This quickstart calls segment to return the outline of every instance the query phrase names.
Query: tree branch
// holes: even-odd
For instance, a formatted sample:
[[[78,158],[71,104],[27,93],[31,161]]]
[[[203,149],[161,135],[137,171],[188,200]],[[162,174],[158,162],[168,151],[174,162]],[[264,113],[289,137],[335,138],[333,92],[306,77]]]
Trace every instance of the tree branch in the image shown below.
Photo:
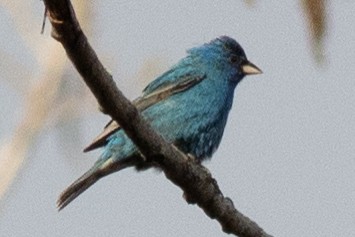
[[[52,25],[52,36],[62,44],[65,49],[67,54],[82,77],[97,99],[103,110],[119,123],[126,133],[138,147],[142,154],[158,165],[164,172],[168,179],[183,189],[186,198],[189,203],[197,203],[205,212],[210,217],[219,221],[224,232],[246,237],[267,236],[271,236],[266,233],[255,223],[236,210],[232,202],[229,198],[223,196],[216,182],[206,168],[194,162],[179,151],[165,142],[162,137],[155,133],[149,124],[142,118],[137,110],[128,99],[127,100],[118,89],[111,76],[105,69],[99,60],[96,54],[88,42],[80,27],[71,4],[69,0],[44,0],[48,16]]]

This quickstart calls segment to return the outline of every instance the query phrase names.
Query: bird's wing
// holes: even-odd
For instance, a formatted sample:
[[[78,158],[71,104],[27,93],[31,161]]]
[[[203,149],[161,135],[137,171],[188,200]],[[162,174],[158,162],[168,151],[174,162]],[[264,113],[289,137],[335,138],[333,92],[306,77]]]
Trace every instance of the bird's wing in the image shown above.
[[[174,83],[166,83],[165,85],[157,87],[155,90],[149,92],[138,98],[133,101],[133,103],[140,112],[155,104],[173,95],[187,90],[196,85],[206,78],[206,75],[200,76],[195,76],[187,75],[178,79],[178,83],[172,84]],[[97,148],[103,146],[107,143],[107,138],[122,127],[115,121],[111,120],[104,128],[103,132],[98,135],[93,141],[93,142],[84,149],[84,152],[87,152]]]

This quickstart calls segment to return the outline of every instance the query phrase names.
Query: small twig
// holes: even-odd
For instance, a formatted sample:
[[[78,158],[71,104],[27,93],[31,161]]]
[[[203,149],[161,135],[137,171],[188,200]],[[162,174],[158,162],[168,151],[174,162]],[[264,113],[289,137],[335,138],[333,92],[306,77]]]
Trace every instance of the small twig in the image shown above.
[[[44,32],[46,20],[47,14],[47,9],[45,6],[44,12],[42,26],[41,30],[41,34],[45,33]]]

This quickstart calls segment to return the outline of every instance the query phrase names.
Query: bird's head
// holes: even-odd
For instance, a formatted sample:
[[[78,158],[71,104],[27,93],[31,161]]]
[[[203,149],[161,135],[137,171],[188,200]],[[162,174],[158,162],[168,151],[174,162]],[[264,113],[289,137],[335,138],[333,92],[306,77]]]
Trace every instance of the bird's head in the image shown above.
[[[244,51],[240,45],[233,39],[227,36],[222,36],[215,39],[210,42],[205,44],[200,47],[194,48],[189,51],[189,53],[197,55],[210,67],[215,67],[213,68],[218,69],[230,72],[230,80],[235,82],[239,82],[244,76],[258,74],[263,72],[255,65],[248,60]]]

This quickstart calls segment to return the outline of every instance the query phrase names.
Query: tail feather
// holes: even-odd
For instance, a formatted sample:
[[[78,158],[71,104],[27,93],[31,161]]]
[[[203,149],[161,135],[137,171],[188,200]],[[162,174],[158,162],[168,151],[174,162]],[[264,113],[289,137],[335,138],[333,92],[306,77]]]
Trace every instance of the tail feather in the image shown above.
[[[87,189],[103,177],[109,174],[123,169],[136,164],[137,162],[137,157],[131,157],[118,162],[111,162],[109,161],[96,163],[94,166],[75,181],[61,193],[57,201],[57,206],[59,211],[61,210]]]
[[[59,211],[63,209],[65,207],[78,196],[87,189],[91,186],[103,176],[98,172],[99,171],[94,169],[94,167],[88,171],[63,191],[60,195],[57,201],[57,206]]]

